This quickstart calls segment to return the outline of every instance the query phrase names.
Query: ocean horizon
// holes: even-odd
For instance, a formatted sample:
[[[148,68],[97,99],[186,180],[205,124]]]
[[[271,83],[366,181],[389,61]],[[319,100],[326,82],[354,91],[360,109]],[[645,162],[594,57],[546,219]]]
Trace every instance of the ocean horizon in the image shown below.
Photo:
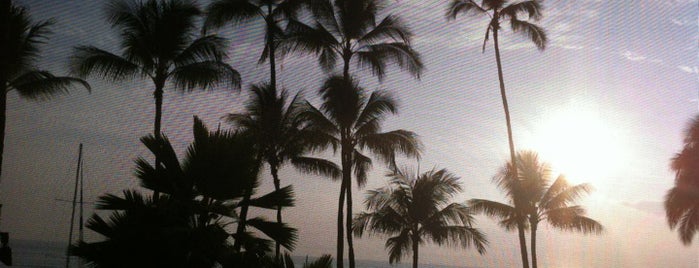
[[[67,246],[62,243],[50,241],[18,240],[10,241],[13,257],[13,267],[28,267],[37,268],[60,267],[65,267]],[[357,268],[411,268],[411,262],[409,260],[391,265],[387,261],[365,260],[357,260]],[[320,256],[302,256],[296,255],[292,257],[296,265],[300,267],[307,260],[312,261]],[[461,266],[435,265],[427,263],[421,263],[420,267],[445,268],[456,268]],[[78,267],[78,258],[71,258],[71,267]],[[0,267],[8,267],[4,265],[0,263]],[[470,266],[465,268],[479,268]]]

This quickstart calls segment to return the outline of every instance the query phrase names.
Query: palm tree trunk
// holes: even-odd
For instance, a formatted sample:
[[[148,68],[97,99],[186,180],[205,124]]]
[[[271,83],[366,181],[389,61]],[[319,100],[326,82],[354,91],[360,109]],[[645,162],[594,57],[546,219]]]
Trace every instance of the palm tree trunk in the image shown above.
[[[267,36],[268,34],[267,44],[269,53],[270,69],[270,83],[272,87],[276,93],[276,76],[275,55],[274,32],[274,19],[272,16],[272,4],[267,4],[268,14],[265,18],[267,26]]]
[[[413,268],[418,268],[418,260],[419,238],[417,234],[417,231],[413,231],[415,232],[413,235],[412,239],[413,259]]]
[[[337,268],[344,268],[344,224],[343,219],[344,213],[343,215],[344,208],[346,188],[345,179],[345,168],[343,164],[343,175],[340,192],[338,209],[337,226],[338,231],[337,234],[337,246],[336,257],[337,259],[336,264]]]
[[[491,25],[493,32],[494,47],[496,59],[500,89],[506,121],[508,136],[509,148],[511,159],[512,170],[514,178],[518,178],[518,174],[513,137],[509,109],[506,94],[503,74],[501,60],[498,41],[498,31],[499,25]],[[518,229],[523,266],[525,268],[529,268],[526,245],[526,241],[523,224],[520,222],[517,227]],[[496,14],[493,16],[497,16],[497,12]]]
[[[154,92],[155,104],[154,134],[155,138],[160,140],[161,128],[162,109],[164,81],[162,82],[158,81],[156,84],[156,88]],[[159,190],[154,188],[153,198],[156,205],[158,204],[159,194]],[[155,159],[155,164],[156,170],[160,170],[160,160],[158,154],[156,154]]]
[[[531,231],[530,240],[531,245],[530,248],[531,250],[532,268],[537,268],[536,244],[536,242],[537,222],[531,222],[531,227],[530,225]]]
[[[1,180],[4,148],[4,144],[6,125],[6,118],[7,98],[6,81],[0,81],[0,88],[3,92],[0,92],[0,146],[0,182]]]
[[[236,238],[234,244],[234,252],[240,252],[242,245],[241,237],[244,233],[246,228],[246,222],[249,205],[250,200],[251,196],[251,189],[248,189],[241,204],[241,211],[239,217],[236,234]]]
[[[347,194],[346,197],[347,206],[346,221],[347,236],[348,248],[349,268],[355,268],[355,259],[353,243],[352,226],[352,197],[351,178],[346,185]]]
[[[278,175],[278,168],[276,164],[274,164],[270,163],[270,168],[273,179],[274,187],[275,187],[275,191],[279,191],[280,189],[280,181]],[[277,210],[277,222],[281,224],[282,222],[282,207],[278,205]],[[280,258],[280,244],[276,241],[275,248],[275,255],[276,259],[275,260]]]
[[[345,44],[345,47],[343,51],[343,78],[347,81],[349,81],[350,77],[349,70],[352,53],[350,47],[351,49],[351,44],[348,39]]]

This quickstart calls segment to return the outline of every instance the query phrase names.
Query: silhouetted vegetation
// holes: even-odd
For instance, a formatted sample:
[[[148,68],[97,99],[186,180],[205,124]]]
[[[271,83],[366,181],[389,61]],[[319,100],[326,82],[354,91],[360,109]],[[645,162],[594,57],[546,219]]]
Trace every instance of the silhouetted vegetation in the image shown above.
[[[544,50],[547,40],[544,29],[535,24],[525,20],[521,20],[519,16],[523,13],[527,14],[530,19],[537,21],[542,17],[541,10],[541,3],[537,0],[532,0],[509,3],[507,1],[495,0],[483,0],[480,6],[472,0],[451,0],[446,16],[448,20],[454,20],[459,14],[476,16],[477,15],[482,16],[486,15],[490,21],[487,26],[482,50],[484,51],[491,32],[493,36],[493,42],[498,72],[500,91],[506,120],[511,162],[516,166],[515,146],[513,138],[509,108],[507,100],[501,60],[498,35],[502,22],[509,21],[513,31],[523,34],[527,37],[536,45],[539,50]],[[526,241],[522,224],[518,223],[518,229],[523,267],[528,268],[529,264],[527,258],[526,245]],[[521,205],[514,199],[516,208]],[[516,177],[517,170],[513,169]]]
[[[519,172],[514,172],[512,163],[507,163],[492,180],[505,193],[509,200],[509,204],[480,199],[473,199],[469,201],[471,208],[475,211],[484,213],[489,216],[499,219],[501,225],[507,230],[512,230],[521,225],[530,230],[532,266],[537,268],[536,247],[536,235],[538,224],[543,221],[548,223],[555,228],[568,231],[601,234],[603,228],[601,224],[585,216],[585,209],[575,204],[583,195],[588,193],[592,190],[589,184],[570,185],[563,175],[559,175],[555,181],[551,182],[551,170],[548,164],[540,162],[536,153],[529,151],[518,153],[517,168]],[[519,200],[523,206],[514,206],[515,200]]]
[[[413,267],[418,268],[418,257],[419,245],[429,241],[439,244],[456,245],[466,248],[474,245],[480,254],[484,254],[487,243],[486,237],[477,229],[472,227],[474,220],[469,208],[459,203],[449,203],[451,199],[463,190],[458,182],[459,178],[445,170],[433,170],[417,175],[398,170],[388,174],[391,186],[368,191],[365,202],[366,208],[370,212],[362,212],[354,218],[354,234],[361,237],[365,230],[375,233],[393,235],[386,242],[390,263],[399,262],[402,256],[409,254],[408,250],[412,248],[413,262]]]
[[[664,205],[667,219],[671,229],[677,228],[682,243],[689,246],[699,229],[699,166],[696,164],[699,163],[699,116],[693,119],[689,124],[684,135],[684,148],[671,160],[671,167],[675,174],[675,186],[666,193]]]
[[[124,198],[109,194],[100,198],[96,209],[113,211],[108,221],[96,214],[85,224],[88,228],[104,236],[106,241],[90,243],[82,241],[72,249],[72,254],[81,257],[97,267],[131,267],[135,266],[172,267],[211,267],[216,264],[231,267],[242,264],[246,267],[255,267],[271,249],[271,241],[246,231],[247,226],[252,227],[286,248],[292,249],[296,240],[296,230],[282,223],[270,222],[260,217],[248,219],[246,215],[250,207],[274,209],[293,205],[293,193],[291,185],[259,197],[251,197],[258,184],[258,174],[260,163],[252,137],[245,133],[219,130],[211,132],[195,117],[194,126],[194,141],[189,147],[183,161],[179,161],[167,137],[145,136],[142,140],[143,144],[161,160],[159,167],[152,166],[143,158],[137,159],[136,175],[144,187],[162,193],[157,197],[145,197],[133,190],[124,192]],[[237,233],[230,234],[224,227],[234,222],[237,226]],[[229,242],[230,237],[236,241],[232,246]]]
[[[55,96],[68,93],[70,89],[80,85],[90,91],[90,85],[82,79],[66,76],[56,76],[48,71],[40,69],[35,66],[40,56],[40,46],[48,42],[48,37],[51,32],[49,28],[55,23],[51,20],[33,22],[26,8],[21,6],[14,5],[11,1],[1,1],[0,6],[0,42],[0,175],[2,164],[6,123],[7,103],[8,93],[15,90],[21,98],[32,100],[48,100]]]
[[[386,132],[381,132],[381,123],[385,120],[387,115],[397,113],[397,106],[393,98],[387,92],[379,91],[374,91],[367,97],[364,89],[360,87],[354,80],[347,80],[339,76],[334,76],[327,79],[319,91],[323,103],[319,109],[309,103],[302,115],[310,123],[310,130],[316,133],[312,134],[315,148],[322,149],[331,146],[335,152],[339,146],[341,158],[342,177],[338,207],[338,256],[341,256],[343,237],[343,206],[346,200],[347,210],[346,221],[348,236],[352,229],[352,193],[351,182],[353,173],[359,187],[364,186],[367,180],[367,173],[372,165],[372,161],[363,151],[371,152],[390,166],[395,167],[395,157],[397,152],[410,157],[419,157],[420,144],[415,133],[405,130],[397,130]],[[349,250],[350,267],[353,267],[352,250]],[[338,266],[342,266],[342,259],[338,257]]]
[[[283,90],[278,96],[274,87],[268,84],[252,86],[253,95],[246,105],[245,113],[232,113],[227,115],[226,119],[243,130],[252,137],[260,159],[268,164],[272,176],[275,189],[281,190],[281,183],[278,172],[282,165],[290,162],[299,170],[306,173],[313,173],[334,178],[340,177],[340,168],[332,162],[322,159],[304,156],[311,148],[309,137],[311,133],[308,123],[300,116],[303,111],[303,103],[298,93],[290,101],[287,91]],[[282,223],[281,206],[277,210],[277,222]],[[275,257],[280,258],[278,244],[275,248]]]
[[[358,67],[369,67],[374,75],[381,80],[385,75],[387,64],[394,63],[414,76],[418,79],[423,69],[423,64],[418,53],[410,45],[412,33],[404,22],[397,16],[390,14],[377,23],[377,17],[386,2],[382,0],[355,0],[351,1],[311,0],[305,0],[308,9],[313,16],[313,26],[290,17],[288,21],[286,38],[281,42],[283,54],[298,51],[315,54],[321,68],[327,72],[335,70],[338,59],[342,59],[342,78],[349,83],[354,83],[350,71],[350,63],[354,58]],[[344,175],[341,187],[340,202],[345,198],[347,207],[346,225],[348,234],[351,229],[352,208],[351,191],[351,172]],[[337,251],[338,267],[343,267],[344,241],[344,235],[341,203],[339,209],[338,224]],[[355,260],[352,236],[347,234],[349,268],[355,268]],[[343,156],[343,170],[347,168],[353,160],[351,155]],[[345,156],[350,159],[344,160]]]

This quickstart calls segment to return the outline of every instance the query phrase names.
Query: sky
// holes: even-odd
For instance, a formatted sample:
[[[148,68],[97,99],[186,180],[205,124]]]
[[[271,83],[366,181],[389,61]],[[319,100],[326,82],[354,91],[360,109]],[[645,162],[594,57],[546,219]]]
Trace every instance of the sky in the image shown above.
[[[699,110],[699,3],[695,0],[640,0],[636,1],[544,0],[544,18],[538,23],[548,31],[549,43],[543,52],[507,28],[502,31],[501,51],[516,148],[539,152],[541,159],[551,163],[556,172],[563,172],[575,183],[589,182],[597,189],[581,202],[591,216],[607,228],[602,236],[565,233],[544,224],[538,231],[538,262],[548,267],[699,267],[699,241],[684,247],[667,225],[662,204],[664,195],[673,185],[674,176],[668,161],[682,148],[682,132]],[[137,139],[151,132],[153,115],[152,83],[145,81],[108,82],[91,76],[92,93],[80,89],[48,101],[24,101],[14,92],[9,93],[3,172],[0,182],[0,201],[3,205],[0,229],[11,232],[12,238],[64,242],[68,235],[70,204],[56,199],[71,199],[79,143],[84,143],[86,200],[96,200],[102,193],[116,193],[139,186],[133,175],[135,157],[151,157]],[[461,17],[449,22],[444,17],[448,0],[401,0],[392,3],[381,15],[398,14],[414,32],[413,46],[422,56],[426,69],[419,81],[393,67],[381,83],[367,72],[352,67],[362,86],[370,90],[387,90],[400,101],[399,114],[386,120],[384,130],[405,129],[418,133],[425,149],[419,162],[403,158],[401,164],[421,171],[445,168],[460,177],[464,192],[453,199],[458,203],[473,198],[506,201],[490,180],[510,157],[492,44],[481,50],[487,17]],[[262,49],[263,34],[260,20],[236,27],[225,27],[218,33],[230,39],[228,62],[242,74],[244,88],[240,93],[225,88],[185,93],[165,89],[163,129],[181,155],[191,141],[192,116],[200,116],[210,127],[229,126],[219,118],[228,113],[241,111],[251,84],[266,80],[268,67],[256,63]],[[51,41],[45,45],[39,67],[61,75],[67,74],[73,46],[91,45],[118,53],[118,36],[103,18],[104,1],[70,0],[15,0],[29,9],[35,20],[55,19]],[[334,254],[336,205],[340,184],[321,177],[299,174],[290,167],[282,168],[282,184],[294,184],[298,206],[284,211],[286,220],[300,231],[296,255]],[[499,228],[494,220],[480,216],[476,226],[487,234],[490,243],[487,253],[481,257],[472,249],[425,246],[421,250],[420,262],[461,266],[502,267],[517,266],[520,260],[516,234]],[[292,92],[302,92],[314,105],[319,103],[315,93],[326,75],[318,68],[314,57],[292,55],[280,61],[280,84]],[[357,259],[389,261],[383,246],[386,236],[355,238]],[[354,190],[354,211],[360,212],[365,190],[387,185],[386,168],[376,162],[366,188]],[[264,173],[262,191],[272,189],[271,179]]]

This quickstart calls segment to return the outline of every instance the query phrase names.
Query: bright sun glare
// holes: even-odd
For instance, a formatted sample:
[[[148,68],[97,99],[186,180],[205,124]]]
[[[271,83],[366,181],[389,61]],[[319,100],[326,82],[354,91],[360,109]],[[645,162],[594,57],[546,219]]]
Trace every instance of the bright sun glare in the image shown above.
[[[551,164],[553,171],[552,175],[565,174],[570,183],[576,184],[585,182],[590,183],[596,188],[604,187],[604,181],[609,180],[623,164],[624,153],[617,130],[608,125],[602,117],[592,109],[569,109],[558,111],[545,118],[537,128],[534,134],[534,146],[530,148],[538,152],[541,160]]]

